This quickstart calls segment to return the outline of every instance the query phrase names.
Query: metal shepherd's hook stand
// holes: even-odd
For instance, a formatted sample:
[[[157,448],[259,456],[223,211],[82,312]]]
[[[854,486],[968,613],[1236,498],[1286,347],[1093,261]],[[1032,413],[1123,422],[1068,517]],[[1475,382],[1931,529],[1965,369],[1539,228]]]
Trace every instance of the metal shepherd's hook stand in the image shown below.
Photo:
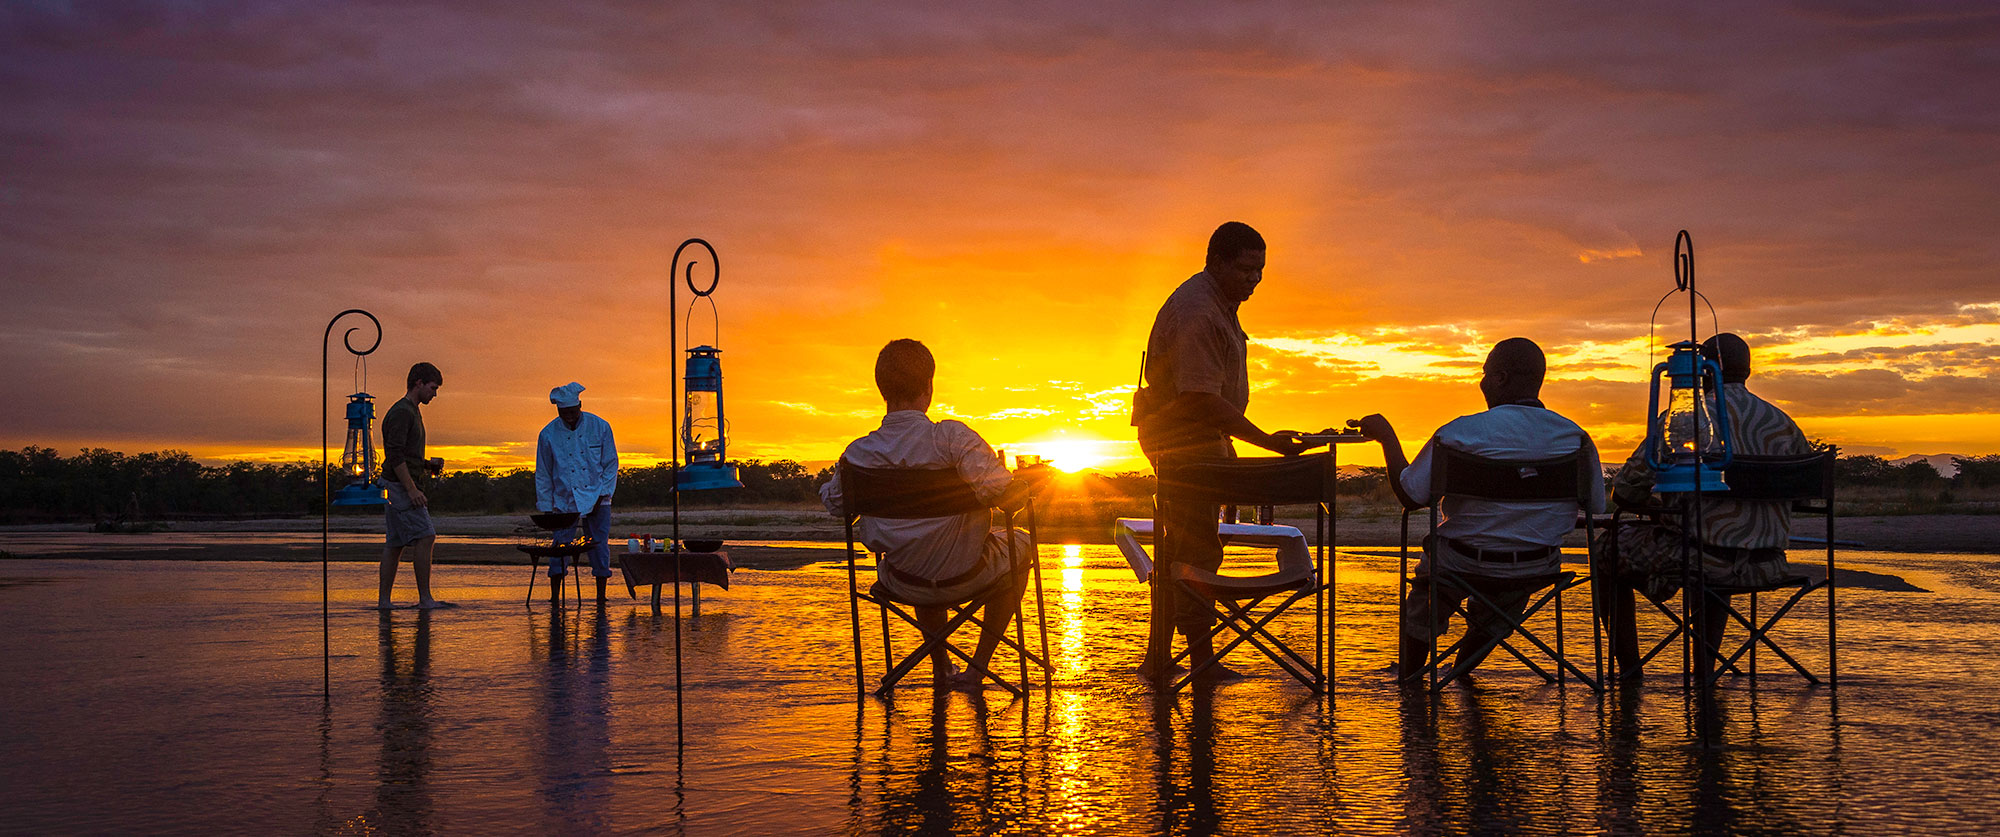
[[[681,435],[679,426],[680,398],[677,355],[669,355],[670,401],[669,399],[671,447],[670,483],[672,500],[671,549],[674,555],[673,583],[674,633],[675,652],[676,742],[677,753],[683,749],[684,725],[682,672],[681,599],[680,583],[682,579],[679,494],[679,471],[681,464]],[[676,280],[683,281],[696,297],[704,298],[713,293],[719,283],[719,260],[712,245],[700,238],[690,238],[681,243],[674,252],[669,286],[670,353],[680,349],[678,334],[678,311]],[[706,289],[696,287],[694,275],[697,258],[690,254],[684,273],[681,264],[682,254],[695,245],[707,251],[712,276]]]
[[[1707,673],[1710,652],[1703,635],[1706,607],[1706,572],[1695,565],[1700,559],[1696,542],[1703,525],[1703,492],[1696,490],[1683,495],[1688,506],[1687,525],[1682,526],[1681,543],[1683,624],[1688,627],[1683,633],[1684,678],[1693,676],[1699,684],[1699,708],[1697,725],[1705,734],[1709,711],[1712,704],[1714,680]],[[1676,235],[1674,257],[1675,280],[1678,290],[1686,293],[1689,310],[1689,342],[1699,344],[1697,299],[1701,296],[1696,289],[1694,250],[1690,233],[1684,229]],[[1694,431],[1697,450],[1705,449],[1707,428],[1703,422],[1695,422]],[[1696,456],[1693,460],[1697,485],[1705,463],[1703,457]],[[1716,410],[1727,410],[1726,405],[1716,392]],[[1699,397],[1706,398],[1711,394],[1704,391]]]
[[[336,324],[345,317],[358,314],[367,318],[374,327],[375,332],[374,341],[365,348],[357,348],[352,341],[352,336],[360,327],[348,328],[343,335],[343,347],[358,359],[372,353],[379,347],[383,334],[380,322],[372,313],[362,309],[347,309],[334,316],[329,322],[323,335],[322,354],[322,465],[320,476],[323,491],[322,504],[322,618],[323,648],[323,699],[330,702],[330,636],[329,555],[331,495],[329,471],[327,421],[329,416],[327,408],[331,334]]]

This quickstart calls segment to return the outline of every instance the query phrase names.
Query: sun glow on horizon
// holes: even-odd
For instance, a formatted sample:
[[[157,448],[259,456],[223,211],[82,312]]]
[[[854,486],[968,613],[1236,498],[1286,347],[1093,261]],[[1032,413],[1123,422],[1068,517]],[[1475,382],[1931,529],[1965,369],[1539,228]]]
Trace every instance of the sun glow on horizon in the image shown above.
[[[1093,439],[1057,439],[1045,441],[1023,442],[1016,446],[1015,453],[1040,456],[1045,463],[1064,473],[1075,473],[1098,468],[1114,459],[1106,450],[1107,443]]]

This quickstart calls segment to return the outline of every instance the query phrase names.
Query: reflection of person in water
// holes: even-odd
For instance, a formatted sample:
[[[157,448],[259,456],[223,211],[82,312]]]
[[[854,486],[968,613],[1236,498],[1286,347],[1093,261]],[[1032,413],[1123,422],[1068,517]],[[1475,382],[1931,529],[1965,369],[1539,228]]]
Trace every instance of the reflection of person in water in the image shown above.
[[[560,607],[549,612],[543,682],[545,738],[538,750],[540,761],[540,792],[548,821],[542,830],[549,833],[607,833],[616,829],[604,818],[609,807],[610,785],[608,717],[610,713],[608,689],[611,665],[609,614],[599,607],[586,622]],[[577,632],[587,632],[579,648]]]
[[[376,778],[375,804],[365,818],[383,833],[398,834],[430,833],[433,803],[428,782],[431,763],[431,688],[429,682],[431,612],[419,609],[406,660],[399,650],[394,615],[384,611],[380,616],[378,639],[381,659],[379,727],[381,747]]]

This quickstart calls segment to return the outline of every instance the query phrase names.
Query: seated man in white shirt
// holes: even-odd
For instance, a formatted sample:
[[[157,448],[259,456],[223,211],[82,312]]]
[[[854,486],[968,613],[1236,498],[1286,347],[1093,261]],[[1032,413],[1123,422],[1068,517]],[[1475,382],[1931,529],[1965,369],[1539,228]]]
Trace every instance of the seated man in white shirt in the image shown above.
[[[1425,444],[1414,462],[1407,462],[1392,425],[1379,414],[1359,420],[1361,432],[1382,444],[1390,485],[1407,509],[1421,508],[1436,499],[1429,483],[1433,449],[1439,445],[1486,458],[1518,460],[1550,459],[1582,451],[1589,480],[1590,513],[1603,511],[1603,471],[1593,441],[1577,424],[1543,406],[1539,398],[1547,360],[1537,344],[1525,338],[1510,338],[1495,345],[1485,360],[1480,386],[1489,409],[1448,422]],[[1467,597],[1443,587],[1437,591],[1441,615],[1430,612],[1429,567],[1432,560],[1463,578],[1514,579],[1550,574],[1560,570],[1560,544],[1575,526],[1577,505],[1570,501],[1502,502],[1447,496],[1442,499],[1442,521],[1429,539],[1404,606],[1406,628],[1401,638],[1398,671],[1405,674],[1421,669],[1429,652],[1429,636],[1443,633],[1449,608]],[[1470,616],[1466,641],[1447,678],[1463,676],[1481,661],[1486,644],[1510,631],[1505,621],[1475,605]],[[1495,590],[1487,596],[1518,620],[1535,590]]]
[[[1008,624],[1017,612],[1027,576],[1008,563],[1007,532],[989,528],[990,515],[984,510],[951,517],[914,519],[861,518],[856,530],[866,547],[880,555],[877,586],[896,600],[911,603],[926,632],[942,633],[948,621],[946,606],[971,601],[984,608],[981,633],[972,659],[979,667],[987,667]],[[927,347],[914,339],[891,341],[878,355],[874,377],[888,411],[878,429],[848,444],[841,459],[860,467],[888,469],[955,469],[981,500],[1005,509],[1023,506],[1032,486],[1029,480],[1015,481],[983,439],[966,425],[954,420],[933,422],[926,414],[932,399],[935,362]],[[934,683],[938,688],[980,689],[984,678],[977,670],[953,675],[948,652],[941,645],[932,655]],[[837,516],[843,514],[839,471],[820,491],[825,509]],[[1014,530],[1014,558],[1025,565],[1031,543],[1025,532]]]

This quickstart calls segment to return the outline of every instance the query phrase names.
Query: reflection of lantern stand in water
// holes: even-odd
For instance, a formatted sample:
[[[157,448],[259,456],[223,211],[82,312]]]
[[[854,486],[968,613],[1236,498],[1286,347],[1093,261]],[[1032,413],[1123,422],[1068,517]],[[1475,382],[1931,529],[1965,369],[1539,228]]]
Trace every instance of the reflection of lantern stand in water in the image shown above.
[[[331,332],[339,320],[351,314],[363,315],[375,326],[375,341],[366,348],[356,348],[350,340],[356,327],[343,333],[343,347],[356,358],[357,377],[365,373],[365,357],[379,347],[382,335],[381,324],[375,316],[363,309],[346,309],[330,320],[323,335],[322,374],[322,458],[321,479],[323,492],[322,563],[323,695],[330,702],[330,615],[329,574],[330,510],[333,505],[352,506],[381,505],[386,502],[386,493],[382,486],[374,481],[375,461],[371,430],[374,413],[372,399],[358,381],[355,393],[349,397],[346,409],[347,429],[340,469],[348,483],[337,492],[331,491],[326,425],[328,419],[326,401]]]
[[[1732,457],[1731,429],[1727,408],[1720,395],[1721,369],[1714,361],[1701,356],[1697,325],[1696,299],[1706,301],[1695,288],[1693,247],[1690,234],[1682,229],[1675,241],[1676,289],[1671,293],[1686,292],[1689,305],[1689,340],[1672,344],[1669,358],[1653,368],[1645,454],[1655,474],[1655,494],[1678,494],[1681,507],[1680,543],[1682,607],[1684,678],[1699,677],[1703,699],[1710,699],[1713,680],[1707,673],[1717,649],[1710,649],[1697,626],[1705,624],[1707,601],[1705,562],[1699,557],[1703,518],[1702,493],[1728,491],[1722,476]],[[1668,407],[1660,410],[1661,379],[1669,381]]]

